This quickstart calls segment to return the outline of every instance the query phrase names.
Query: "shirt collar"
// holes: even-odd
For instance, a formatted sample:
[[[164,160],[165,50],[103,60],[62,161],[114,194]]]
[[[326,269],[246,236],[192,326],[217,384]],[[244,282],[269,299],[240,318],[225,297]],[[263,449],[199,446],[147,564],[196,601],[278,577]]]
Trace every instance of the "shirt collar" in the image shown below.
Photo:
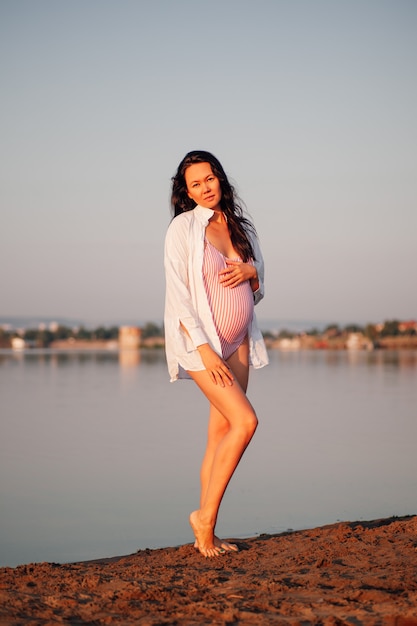
[[[214,210],[206,208],[200,205],[196,205],[196,206],[193,210],[196,215],[199,219],[206,224],[207,224],[209,220],[214,214]]]

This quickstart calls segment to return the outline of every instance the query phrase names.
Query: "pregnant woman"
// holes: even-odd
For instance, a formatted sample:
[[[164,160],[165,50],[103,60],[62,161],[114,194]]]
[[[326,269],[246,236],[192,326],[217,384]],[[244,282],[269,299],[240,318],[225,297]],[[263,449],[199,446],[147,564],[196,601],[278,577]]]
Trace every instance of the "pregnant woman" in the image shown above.
[[[214,534],[220,505],[228,484],[257,427],[257,416],[246,395],[250,365],[258,369],[268,363],[266,350],[254,313],[254,306],[263,298],[263,260],[254,226],[245,215],[218,159],[207,151],[193,151],[184,156],[172,181],[171,202],[174,216],[167,231],[165,245],[166,298],[165,305],[165,340],[167,361],[171,382],[184,378],[192,378],[210,402],[207,445],[200,472],[201,488],[200,507],[190,514],[190,523],[195,536],[195,546],[203,556],[213,557],[230,550],[237,550],[237,546],[220,539]]]

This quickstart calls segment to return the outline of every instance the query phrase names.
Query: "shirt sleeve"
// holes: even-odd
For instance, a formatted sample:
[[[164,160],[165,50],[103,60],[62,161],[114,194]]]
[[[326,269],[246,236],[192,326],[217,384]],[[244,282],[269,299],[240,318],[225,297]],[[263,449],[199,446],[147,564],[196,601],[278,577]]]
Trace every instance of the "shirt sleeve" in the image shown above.
[[[257,270],[259,286],[257,290],[253,292],[255,305],[259,303],[263,299],[264,295],[264,262],[261,250],[257,236],[252,236],[251,240],[255,256],[254,264]]]
[[[166,283],[166,299],[165,306],[166,316],[172,323],[175,319],[185,327],[195,348],[209,341],[206,334],[201,326],[197,312],[193,303],[189,285],[189,268],[190,256],[188,246],[188,223],[174,218],[168,229],[165,240],[164,260]]]

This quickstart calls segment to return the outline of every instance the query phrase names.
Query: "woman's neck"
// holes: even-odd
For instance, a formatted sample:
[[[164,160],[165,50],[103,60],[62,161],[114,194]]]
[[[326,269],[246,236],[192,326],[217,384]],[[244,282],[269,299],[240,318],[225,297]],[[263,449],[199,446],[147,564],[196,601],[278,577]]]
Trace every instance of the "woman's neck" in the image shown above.
[[[210,218],[210,222],[214,222],[219,224],[228,222],[224,213],[221,209],[213,209],[214,213],[212,217]]]

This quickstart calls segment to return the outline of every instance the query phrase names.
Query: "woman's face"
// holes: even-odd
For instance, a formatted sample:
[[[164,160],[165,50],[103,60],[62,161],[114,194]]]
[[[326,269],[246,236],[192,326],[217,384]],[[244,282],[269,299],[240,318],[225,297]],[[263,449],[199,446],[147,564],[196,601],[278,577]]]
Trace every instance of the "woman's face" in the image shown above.
[[[222,193],[219,179],[213,174],[211,166],[208,162],[191,164],[185,171],[185,179],[188,196],[198,204],[206,208],[215,209],[219,210]]]

